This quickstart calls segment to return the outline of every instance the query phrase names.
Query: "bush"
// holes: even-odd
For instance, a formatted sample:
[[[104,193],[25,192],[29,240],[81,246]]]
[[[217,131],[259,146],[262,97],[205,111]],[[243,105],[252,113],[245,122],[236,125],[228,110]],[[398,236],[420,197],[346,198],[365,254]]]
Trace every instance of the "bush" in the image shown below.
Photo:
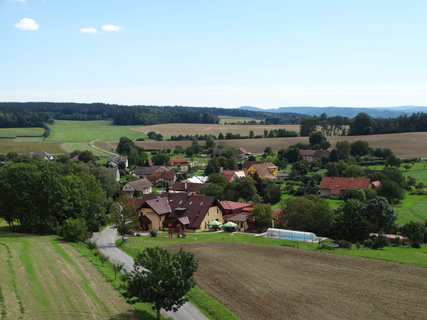
[[[388,240],[385,236],[380,233],[377,237],[374,237],[372,248],[373,249],[380,249],[389,245],[389,241]]]
[[[74,242],[81,242],[85,241],[88,237],[89,235],[86,223],[83,219],[80,219],[68,218],[64,223],[62,227],[61,226],[60,234],[63,238],[65,241]]]
[[[152,237],[156,237],[158,232],[155,230],[151,229],[150,232],[150,236]]]
[[[344,240],[339,240],[335,241],[339,246],[339,248],[347,249],[351,249],[352,248],[352,244],[348,241]]]
[[[319,246],[319,248],[317,249],[322,250],[334,250],[334,249],[331,245],[323,243]]]
[[[363,242],[363,246],[367,248],[371,248],[373,247],[373,243],[374,243],[372,239],[367,239]]]

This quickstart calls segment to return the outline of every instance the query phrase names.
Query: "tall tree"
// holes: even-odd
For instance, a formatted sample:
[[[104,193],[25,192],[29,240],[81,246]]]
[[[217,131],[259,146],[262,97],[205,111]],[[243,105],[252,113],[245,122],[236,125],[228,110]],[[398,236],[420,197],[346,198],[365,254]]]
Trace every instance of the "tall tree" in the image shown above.
[[[157,310],[157,319],[160,319],[160,309],[177,311],[187,300],[184,297],[191,288],[195,286],[194,273],[197,269],[198,263],[192,252],[186,252],[181,249],[179,252],[172,254],[165,249],[157,247],[152,248],[146,248],[136,255],[134,269],[128,276],[127,293],[129,297],[136,297],[138,301],[151,303],[154,310]]]

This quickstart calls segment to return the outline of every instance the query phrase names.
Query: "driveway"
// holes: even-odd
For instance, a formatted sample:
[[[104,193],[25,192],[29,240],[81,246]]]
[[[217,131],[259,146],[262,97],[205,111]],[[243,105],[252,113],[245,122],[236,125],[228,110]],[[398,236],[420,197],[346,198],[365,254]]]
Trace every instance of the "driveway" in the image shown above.
[[[100,252],[104,255],[108,257],[110,261],[115,262],[115,261],[124,263],[124,268],[128,271],[132,271],[134,263],[133,258],[128,255],[124,252],[116,247],[115,243],[117,236],[117,230],[111,226],[106,228],[100,233],[99,237],[96,241],[96,244]],[[208,318],[200,311],[193,305],[189,302],[187,302],[176,312],[162,310],[162,315],[167,318],[172,318],[178,320],[188,320],[192,319],[197,320],[207,320]]]

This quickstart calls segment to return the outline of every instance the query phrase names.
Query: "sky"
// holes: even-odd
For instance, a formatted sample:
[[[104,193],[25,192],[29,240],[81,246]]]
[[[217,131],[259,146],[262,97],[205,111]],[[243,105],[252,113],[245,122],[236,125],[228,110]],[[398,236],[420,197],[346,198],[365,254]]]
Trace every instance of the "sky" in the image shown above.
[[[253,106],[263,108],[298,106],[378,107],[408,105],[427,105],[427,0],[395,0],[278,0],[246,1],[234,0],[156,0],[0,0],[0,101],[101,102],[134,105],[173,105],[225,107]]]

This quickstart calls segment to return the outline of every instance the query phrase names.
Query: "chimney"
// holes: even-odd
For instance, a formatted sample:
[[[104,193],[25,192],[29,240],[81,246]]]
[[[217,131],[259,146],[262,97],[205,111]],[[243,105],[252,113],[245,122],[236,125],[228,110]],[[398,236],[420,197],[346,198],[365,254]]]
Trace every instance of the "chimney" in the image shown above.
[[[224,173],[223,172],[223,167],[220,167],[220,174]]]

